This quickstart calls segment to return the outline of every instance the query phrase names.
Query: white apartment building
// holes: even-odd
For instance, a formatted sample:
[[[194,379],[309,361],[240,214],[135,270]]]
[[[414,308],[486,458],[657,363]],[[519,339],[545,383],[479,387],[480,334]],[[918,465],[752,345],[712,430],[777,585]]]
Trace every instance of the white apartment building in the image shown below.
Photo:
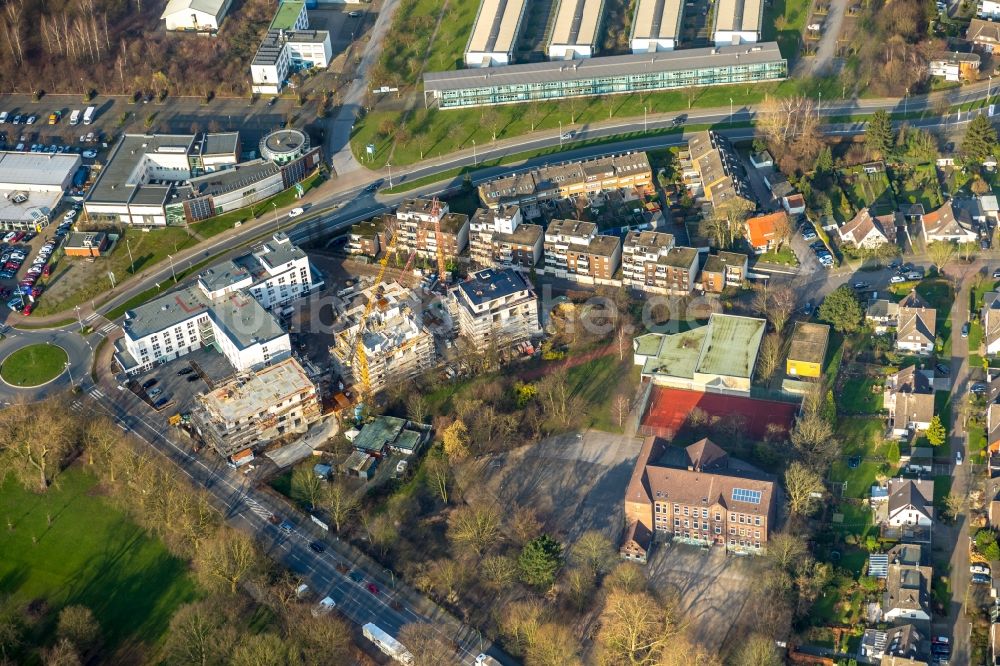
[[[124,336],[116,342],[116,359],[126,373],[132,375],[141,373],[160,363],[168,362],[202,347],[214,346],[224,354],[237,371],[253,370],[287,357],[291,350],[289,337],[277,320],[273,310],[319,287],[303,252],[292,244],[284,234],[276,234],[271,240],[249,254],[215,265],[200,274],[196,285],[165,294],[127,312],[123,327]]]
[[[170,0],[159,18],[165,22],[165,29],[169,31],[195,31],[212,32],[218,30],[233,0]]]
[[[528,340],[541,334],[537,298],[531,286],[522,274],[512,269],[486,269],[473,274],[465,281],[458,284],[451,292],[452,316],[457,320],[459,333],[481,350],[489,345],[508,346]]]
[[[502,206],[496,210],[485,208],[479,208],[470,220],[470,230],[469,243],[471,260],[477,265],[483,267],[511,267],[529,270],[536,266],[542,255],[544,234],[541,225],[524,223],[520,206]]]
[[[275,95],[281,92],[290,74],[298,70],[315,68],[324,69],[328,67],[332,54],[332,50],[329,32],[320,30],[296,30],[272,29],[267,32],[251,64],[252,92]]]

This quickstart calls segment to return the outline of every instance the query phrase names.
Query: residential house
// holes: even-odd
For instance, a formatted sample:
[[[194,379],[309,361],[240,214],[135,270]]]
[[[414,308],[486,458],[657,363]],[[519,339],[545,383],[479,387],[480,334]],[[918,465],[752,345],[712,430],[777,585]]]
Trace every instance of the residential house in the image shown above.
[[[933,58],[929,61],[929,72],[932,77],[940,77],[950,82],[973,81],[977,80],[981,60],[979,55],[975,53],[949,52]]]
[[[934,514],[933,499],[934,481],[929,479],[911,479],[893,478],[888,481],[889,491],[889,496],[884,516],[880,515],[880,521],[883,527],[898,528],[906,528],[910,527],[927,528],[932,527]]]
[[[885,244],[894,243],[896,239],[896,226],[903,223],[898,213],[881,216],[873,216],[869,208],[862,208],[853,219],[845,223],[838,230],[841,242],[850,244],[857,248],[871,249]]]
[[[471,261],[479,267],[511,267],[529,270],[534,268],[543,255],[543,230],[540,225],[524,223],[521,207],[515,205],[496,208],[479,208],[470,220],[469,244]]]
[[[873,327],[874,331],[879,334],[884,333],[894,328],[898,322],[898,313],[899,305],[892,301],[885,299],[872,299],[867,306],[865,316],[866,322]]]
[[[703,290],[708,293],[720,293],[727,287],[740,287],[746,279],[748,268],[748,258],[745,254],[723,251],[708,255],[702,271],[702,277],[701,281]]]
[[[901,351],[905,351],[920,354],[929,354],[933,352],[936,336],[936,310],[928,307],[915,291],[912,292],[898,304],[897,313],[896,338],[896,348]]]
[[[639,196],[653,188],[653,175],[645,152],[635,152],[545,166],[525,172],[503,176],[484,182],[478,186],[479,197],[483,205],[493,209],[506,205],[527,205],[567,198],[577,195],[588,195],[613,190],[629,190]]]
[[[972,227],[971,215],[964,209],[955,207],[950,199],[936,210],[925,214],[921,218],[921,223],[924,236],[927,242],[936,242],[940,241],[961,243],[968,242],[975,242],[978,236]]]
[[[616,236],[597,235],[597,224],[575,220],[552,220],[544,231],[544,272],[560,277],[590,284],[600,280],[611,280],[617,271],[621,262],[622,252],[621,240]]]
[[[701,391],[748,394],[760,344],[764,334],[766,323],[764,319],[713,313],[708,324],[682,333],[670,334],[649,333],[633,339],[634,364],[642,366],[641,376],[658,385]]]
[[[883,630],[877,629],[868,629],[864,632],[858,654],[860,662],[872,664],[880,664],[884,656],[895,657],[906,659],[919,659],[924,652],[922,644],[925,639],[913,624],[907,624]]]
[[[747,238],[754,252],[760,254],[776,249],[790,228],[787,212],[783,211],[749,218],[745,222],[745,226]]]
[[[791,376],[802,378],[819,378],[822,373],[822,369],[827,350],[830,329],[829,325],[800,321],[796,321],[792,335],[788,354],[786,360],[786,373]]]
[[[765,184],[771,192],[773,196],[779,200],[794,193],[795,189],[783,174],[779,171],[774,170],[762,176]]]
[[[674,235],[652,231],[633,231],[628,232],[624,241],[622,261],[623,277],[623,285],[648,293],[684,295],[690,293],[694,288],[699,253],[693,248],[674,246]]]
[[[450,293],[449,306],[458,325],[458,330],[476,349],[485,349],[490,345],[504,346],[517,344],[539,336],[541,332],[537,296],[525,277],[512,269],[485,269],[472,274],[469,278],[455,286]]]
[[[792,216],[797,216],[804,215],[806,211],[806,207],[805,200],[802,194],[796,193],[782,198],[782,204],[786,212]]]
[[[1000,354],[1000,292],[992,291],[984,294],[984,303],[981,312],[981,320],[983,328],[983,344],[985,348],[985,353],[990,356]]]
[[[739,158],[728,139],[712,131],[704,131],[694,134],[688,143],[688,152],[686,158],[690,163],[690,169],[685,169],[686,185],[694,197],[704,197],[716,210],[722,210],[731,205],[747,205],[752,208],[756,206],[756,201]]]
[[[966,40],[972,43],[975,49],[991,54],[1000,44],[1000,24],[991,20],[984,20],[977,18],[973,18],[970,23],[966,33]]]
[[[469,241],[469,220],[467,215],[450,212],[447,204],[434,199],[419,198],[403,199],[395,214],[397,224],[394,232],[397,236],[396,247],[403,252],[415,252],[417,256],[436,261],[439,254],[439,246],[446,260],[455,261],[465,250]]]
[[[889,429],[895,437],[906,437],[928,429],[935,412],[935,404],[932,371],[919,369],[915,366],[909,366],[886,378],[883,396],[883,406],[888,412]]]
[[[378,257],[382,250],[387,247],[392,235],[384,217],[358,223],[351,226],[348,237],[347,250],[349,254],[367,256],[373,258]]]
[[[621,556],[633,560],[648,553],[653,538],[671,538],[676,541],[706,545],[718,545],[735,552],[761,553],[765,550],[771,532],[775,527],[779,491],[774,479],[741,461],[732,458],[711,440],[703,439],[683,449],[670,446],[666,440],[648,436],[643,444],[624,498],[624,508],[627,526]]]
[[[921,620],[930,621],[930,602],[932,575],[931,567],[890,563],[883,601],[883,617],[887,622]]]

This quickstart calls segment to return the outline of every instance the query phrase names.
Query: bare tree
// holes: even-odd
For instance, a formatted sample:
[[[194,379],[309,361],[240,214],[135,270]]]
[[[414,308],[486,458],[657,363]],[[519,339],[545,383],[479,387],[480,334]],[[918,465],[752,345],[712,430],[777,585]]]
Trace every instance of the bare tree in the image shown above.
[[[295,469],[292,475],[291,484],[291,493],[292,499],[305,505],[310,509],[316,508],[324,492],[326,482],[315,473],[310,466],[302,466]]]
[[[624,426],[624,423],[630,412],[630,399],[628,395],[624,394],[617,394],[614,399],[612,405],[612,411],[617,421],[620,428]]]
[[[773,535],[768,541],[768,546],[766,554],[767,559],[773,563],[779,570],[788,570],[804,556],[809,552],[801,536],[784,532]]]
[[[45,492],[58,472],[60,465],[73,447],[74,429],[67,415],[68,411],[60,408],[58,401],[51,399],[43,403],[31,406],[23,403],[16,403],[0,411],[0,461],[24,488]],[[38,414],[45,414],[45,418],[39,418]]]
[[[784,663],[773,640],[763,635],[754,635],[743,641],[741,646],[737,651],[732,661],[733,666],[779,666]]]
[[[956,248],[955,244],[949,241],[934,241],[927,243],[926,250],[929,257],[935,266],[939,271],[949,264],[954,258],[956,254]]]
[[[231,528],[223,528],[198,553],[194,561],[195,570],[203,584],[209,589],[224,590],[234,595],[237,591],[239,584],[253,577],[259,572],[261,565],[261,558],[258,548],[250,536]]]
[[[609,572],[617,560],[617,552],[610,538],[600,531],[594,530],[588,530],[581,535],[573,545],[569,553],[569,561],[590,571],[595,575],[599,575]]]
[[[770,299],[771,299],[770,318],[775,330],[780,333],[784,328],[795,309],[796,301],[796,294],[790,287],[782,286],[771,290]]]
[[[535,639],[527,649],[525,657],[525,666],[576,666],[583,663],[579,657],[580,646],[570,627],[564,624],[549,622],[539,626]]]
[[[612,591],[608,594],[601,616],[601,626],[597,637],[606,663],[645,664],[656,663],[668,644],[679,631],[677,611],[674,606],[662,604],[645,592]]]
[[[449,496],[449,486],[450,466],[447,457],[439,450],[428,455],[424,463],[424,467],[428,484],[441,501],[447,504]]]
[[[508,526],[513,540],[516,545],[522,546],[541,534],[542,526],[542,522],[539,518],[536,509],[530,506],[515,505],[514,509],[510,514],[508,520]]]
[[[319,504],[325,511],[333,523],[335,531],[339,534],[358,507],[358,501],[355,495],[344,481],[338,479],[327,486],[319,499]]]
[[[495,503],[486,501],[478,501],[458,508],[450,515],[448,535],[450,540],[458,546],[468,548],[479,556],[491,547],[500,537],[501,516],[499,509]]]
[[[415,663],[430,666],[441,666],[452,663],[453,648],[449,646],[437,627],[429,623],[415,622],[404,625],[400,630],[399,640],[413,655]]]
[[[824,492],[825,488],[821,476],[814,471],[797,462],[793,462],[786,470],[784,477],[790,513],[802,516],[808,516],[815,511]]]
[[[490,588],[496,591],[508,589],[517,579],[518,570],[516,562],[510,557],[503,555],[485,557],[480,563],[478,568],[483,582]]]
[[[210,598],[181,606],[172,616],[165,641],[164,649],[167,664],[201,664],[224,663],[231,653],[236,641],[236,634],[227,618],[231,617],[231,608],[221,608],[216,598]]]
[[[757,372],[759,377],[766,382],[769,382],[780,365],[783,354],[781,336],[777,333],[772,332],[765,336],[761,344],[757,365]]]

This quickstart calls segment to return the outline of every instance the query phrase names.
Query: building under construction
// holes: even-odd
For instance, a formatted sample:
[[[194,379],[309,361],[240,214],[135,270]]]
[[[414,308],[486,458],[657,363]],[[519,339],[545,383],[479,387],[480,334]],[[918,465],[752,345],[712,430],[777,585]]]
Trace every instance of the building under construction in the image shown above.
[[[248,449],[254,450],[280,438],[302,433],[322,415],[316,387],[297,360],[289,358],[254,373],[246,373],[211,391],[197,396],[197,405],[192,412],[192,418],[200,436],[221,455],[227,457]]]
[[[402,381],[414,377],[430,368],[434,361],[435,347],[432,334],[414,312],[409,303],[413,298],[411,292],[395,282],[372,285],[351,295],[342,311],[338,312],[335,321],[334,344],[329,348],[334,367],[346,385],[354,385],[361,382],[360,367],[355,355],[363,352],[367,361],[370,391],[377,394],[390,382]],[[371,298],[374,302],[366,322],[362,321]],[[360,345],[356,345],[357,335],[363,323]]]

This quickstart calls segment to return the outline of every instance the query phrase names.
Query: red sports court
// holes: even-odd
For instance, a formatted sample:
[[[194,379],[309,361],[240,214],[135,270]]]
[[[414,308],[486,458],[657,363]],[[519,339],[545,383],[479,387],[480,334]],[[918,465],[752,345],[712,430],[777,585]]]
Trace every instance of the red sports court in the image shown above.
[[[680,430],[692,409],[698,407],[710,416],[725,417],[735,414],[741,415],[746,421],[746,433],[757,439],[763,439],[771,423],[789,431],[798,408],[796,404],[728,395],[654,386],[651,392],[649,404],[642,422],[644,433],[662,436],[672,436]]]

